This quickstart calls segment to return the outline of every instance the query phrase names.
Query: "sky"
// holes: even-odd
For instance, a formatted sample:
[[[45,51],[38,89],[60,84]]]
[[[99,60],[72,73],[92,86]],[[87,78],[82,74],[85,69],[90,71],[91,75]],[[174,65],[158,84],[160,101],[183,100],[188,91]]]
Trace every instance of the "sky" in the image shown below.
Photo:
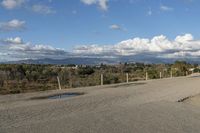
[[[121,56],[133,56],[138,54],[142,55],[148,53],[155,55],[155,58],[200,58],[200,35],[199,31],[200,23],[200,0],[0,0],[0,62],[5,61],[11,61],[27,59],[54,58],[65,58],[75,56],[80,56],[109,58],[113,58]]]

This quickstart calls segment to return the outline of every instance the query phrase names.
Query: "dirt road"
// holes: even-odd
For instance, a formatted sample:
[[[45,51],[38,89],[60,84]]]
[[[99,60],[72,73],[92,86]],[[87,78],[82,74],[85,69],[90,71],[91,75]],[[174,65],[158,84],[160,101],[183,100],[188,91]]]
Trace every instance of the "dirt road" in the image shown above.
[[[61,99],[38,99],[31,100],[31,98],[41,96],[52,95],[50,94],[61,93],[58,91],[40,92],[34,93],[2,96],[0,96],[0,133],[195,133],[200,132],[200,107],[182,102],[182,103],[177,102],[177,101],[186,97],[196,95],[200,93],[200,77],[197,76],[193,77],[186,77],[138,82],[133,83],[98,87],[82,88],[70,90],[72,92],[84,92],[85,95]],[[62,92],[69,92],[69,90],[62,90]]]

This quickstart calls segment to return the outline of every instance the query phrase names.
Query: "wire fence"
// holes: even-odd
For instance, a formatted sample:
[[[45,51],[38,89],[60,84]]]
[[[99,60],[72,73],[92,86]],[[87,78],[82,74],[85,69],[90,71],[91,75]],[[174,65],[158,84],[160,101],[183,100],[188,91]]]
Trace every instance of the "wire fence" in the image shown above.
[[[27,92],[40,91],[59,89],[64,89],[82,87],[94,86],[103,85],[132,82],[136,81],[147,80],[155,79],[168,78],[180,76],[186,76],[192,73],[187,71],[182,73],[179,73],[171,71],[167,71],[163,70],[164,71],[147,71],[149,72],[141,71],[135,71],[134,73],[114,72],[99,71],[89,74],[81,74],[74,71],[61,72],[46,76],[43,74],[33,76],[24,78],[23,76],[18,74],[18,77],[13,77],[11,76],[7,77],[5,76],[9,74],[3,73],[0,72],[0,94],[19,93]]]
[[[192,72],[185,72],[185,74],[179,75],[176,74],[171,71],[167,72],[168,71],[162,71],[164,72],[159,72],[155,73],[151,72],[143,72],[139,77],[137,73],[100,73],[89,75],[78,76],[78,77],[74,75],[70,75],[70,79],[69,77],[67,80],[62,76],[58,76],[61,81],[61,84],[62,88],[71,88],[84,87],[91,86],[106,85],[111,84],[126,83],[138,81],[150,80],[154,79],[173,78],[173,77],[186,76],[190,74],[192,74]]]

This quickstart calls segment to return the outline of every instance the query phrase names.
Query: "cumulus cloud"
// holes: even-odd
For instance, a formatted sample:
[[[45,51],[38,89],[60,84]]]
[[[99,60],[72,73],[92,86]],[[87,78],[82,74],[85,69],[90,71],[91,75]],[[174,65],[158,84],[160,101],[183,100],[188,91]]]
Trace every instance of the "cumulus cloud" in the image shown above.
[[[38,5],[33,5],[32,7],[32,11],[33,11],[37,13],[44,14],[53,14],[57,12],[51,8],[53,7],[50,7],[46,5],[36,4]]]
[[[160,8],[160,10],[165,11],[172,11],[175,10],[171,7],[169,7],[165,5],[161,5]]]
[[[101,9],[105,11],[108,9],[108,4],[107,4],[109,0],[81,0],[81,2],[87,5],[94,5],[94,4],[99,6],[100,8]]]
[[[166,36],[162,35],[153,37],[152,39],[144,38],[139,38],[139,37],[123,41],[120,42],[114,45],[107,45],[103,46],[97,45],[86,45],[77,47],[74,49],[74,53],[81,55],[103,55],[124,56],[128,56],[141,55],[150,54],[157,58],[172,58],[193,57],[200,57],[200,40],[194,40],[194,37],[190,34],[184,34],[186,35],[181,35],[177,36],[174,40],[169,40]]]
[[[19,7],[27,1],[28,0],[3,0],[1,3],[1,4],[4,8],[9,9],[9,10],[14,9]]]
[[[186,34],[183,36],[177,36],[175,39],[176,43],[177,42],[183,43],[194,40],[193,36],[190,34]]]
[[[3,42],[9,44],[23,44],[23,40],[19,37],[15,37],[17,38],[9,38],[2,41]]]
[[[26,22],[24,21],[19,20],[15,19],[14,19],[12,20],[11,20],[7,22],[0,22],[0,31],[11,31],[15,30],[20,31],[18,30],[23,30],[25,27]]]
[[[5,60],[12,60],[31,59],[52,58],[56,58],[77,57],[87,57],[96,58],[94,57],[106,58],[110,57],[111,58],[131,57],[132,59],[137,58],[139,62],[141,58],[153,61],[157,59],[161,60],[176,59],[194,59],[196,60],[200,58],[200,40],[195,40],[191,34],[186,34],[184,35],[180,35],[171,40],[166,37],[167,36],[161,35],[150,38],[141,38],[137,37],[135,38],[122,41],[113,45],[100,45],[94,44],[90,45],[76,46],[72,52],[73,53],[69,53],[62,49],[56,48],[49,45],[37,44],[32,44],[28,42],[24,42],[20,37],[3,39],[4,40],[0,40],[0,61]]]
[[[1,47],[0,51],[1,57],[8,60],[14,60],[31,59],[49,58],[58,58],[64,56],[66,56],[67,52],[66,53],[63,49],[57,48],[55,48],[49,45],[37,44],[34,45],[28,42],[26,43],[19,37],[15,37],[17,38],[12,38],[4,39],[0,41],[0,47]]]

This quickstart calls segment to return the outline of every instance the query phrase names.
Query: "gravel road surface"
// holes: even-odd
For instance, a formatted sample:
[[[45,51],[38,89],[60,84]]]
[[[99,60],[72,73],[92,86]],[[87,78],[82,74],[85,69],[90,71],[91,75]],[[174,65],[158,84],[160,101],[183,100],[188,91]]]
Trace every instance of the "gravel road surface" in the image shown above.
[[[200,106],[196,106],[187,102],[176,102],[186,97],[193,96],[200,94],[200,77],[196,76],[182,77],[179,78],[143,81],[127,84],[123,84],[94,87],[82,88],[68,90],[40,92],[14,95],[0,95],[0,133],[200,133]],[[34,97],[41,97],[61,93],[66,92],[82,92],[86,94],[74,97],[59,99],[34,99]]]

